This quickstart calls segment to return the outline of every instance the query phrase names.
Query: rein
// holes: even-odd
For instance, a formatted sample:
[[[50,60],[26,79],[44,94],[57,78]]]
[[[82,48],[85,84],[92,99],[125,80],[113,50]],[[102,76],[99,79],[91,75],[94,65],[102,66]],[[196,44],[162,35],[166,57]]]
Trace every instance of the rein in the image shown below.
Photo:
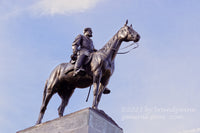
[[[135,42],[132,43],[127,46],[120,49],[121,50],[126,49],[136,44],[136,46],[127,51],[123,52],[119,52],[116,54],[126,54],[130,52],[134,49],[138,48],[139,46],[139,44],[137,43],[133,43]],[[115,50],[116,52],[116,49],[112,49]]]

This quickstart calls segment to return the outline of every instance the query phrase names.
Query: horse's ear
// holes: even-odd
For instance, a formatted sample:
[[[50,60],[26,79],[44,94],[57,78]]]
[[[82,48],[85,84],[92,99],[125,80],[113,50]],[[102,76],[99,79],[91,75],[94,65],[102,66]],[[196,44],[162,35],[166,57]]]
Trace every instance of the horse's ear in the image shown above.
[[[128,23],[128,19],[127,18],[125,25],[123,26],[127,26]]]
[[[132,24],[130,26],[132,29]]]

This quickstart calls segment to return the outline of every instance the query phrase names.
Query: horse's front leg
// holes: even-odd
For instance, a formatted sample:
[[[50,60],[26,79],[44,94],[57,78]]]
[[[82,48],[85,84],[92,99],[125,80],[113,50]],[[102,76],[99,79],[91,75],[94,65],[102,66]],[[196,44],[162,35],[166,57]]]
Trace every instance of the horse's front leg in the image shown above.
[[[101,98],[102,94],[104,91],[109,81],[110,75],[112,74],[108,73],[107,76],[102,77],[100,83],[98,92],[97,97],[97,107],[99,103]]]
[[[97,109],[97,97],[99,89],[100,81],[101,81],[102,73],[100,70],[98,70],[94,72],[93,77],[93,103],[92,107],[93,109]]]
[[[97,97],[97,103],[96,107],[98,107],[102,94],[105,89],[105,85],[101,83],[100,83],[98,92]]]

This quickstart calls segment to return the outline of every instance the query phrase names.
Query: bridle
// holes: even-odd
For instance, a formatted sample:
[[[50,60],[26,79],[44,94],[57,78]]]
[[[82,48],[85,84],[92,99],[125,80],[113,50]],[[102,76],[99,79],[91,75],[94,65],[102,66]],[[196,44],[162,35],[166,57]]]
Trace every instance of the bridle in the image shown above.
[[[119,52],[116,54],[126,54],[139,47],[139,44],[134,42],[130,44],[129,45],[124,47],[118,50],[121,50],[126,49],[136,44],[137,45],[132,48],[124,52]],[[116,48],[112,48],[113,51],[117,51],[117,49]]]
[[[137,45],[127,51],[123,52],[119,52],[116,54],[126,54],[139,47],[139,44],[134,42],[130,44],[129,45],[122,48],[120,50],[126,49],[136,44]]]
[[[124,47],[119,49],[119,50],[123,50],[128,48],[132,46],[135,46],[130,49],[124,52],[117,52],[117,54],[126,54],[139,47],[139,46],[138,42],[134,42]],[[114,51],[117,51],[117,49],[113,48]],[[136,45],[136,46],[133,45],[137,44]]]

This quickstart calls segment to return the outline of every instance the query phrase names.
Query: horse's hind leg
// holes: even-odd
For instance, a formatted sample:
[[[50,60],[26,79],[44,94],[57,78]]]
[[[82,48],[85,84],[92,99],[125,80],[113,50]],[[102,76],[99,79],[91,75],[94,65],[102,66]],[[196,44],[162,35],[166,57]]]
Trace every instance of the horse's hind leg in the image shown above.
[[[38,120],[36,124],[40,124],[46,110],[46,108],[50,100],[54,93],[52,92],[47,92],[45,98],[44,97],[43,102],[40,110],[40,114]]]
[[[69,100],[74,91],[75,88],[62,88],[62,90],[58,91],[58,93],[62,100],[61,104],[58,109],[58,113],[59,117],[62,117],[66,106],[67,106]]]

